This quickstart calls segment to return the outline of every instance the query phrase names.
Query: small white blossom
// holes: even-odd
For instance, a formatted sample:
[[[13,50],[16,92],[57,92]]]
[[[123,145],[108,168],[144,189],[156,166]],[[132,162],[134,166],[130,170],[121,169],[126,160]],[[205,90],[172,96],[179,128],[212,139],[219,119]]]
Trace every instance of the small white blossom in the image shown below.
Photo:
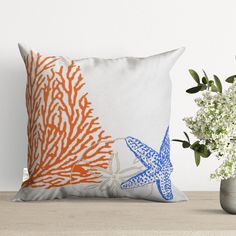
[[[214,154],[217,158],[222,160],[223,164],[211,175],[212,178],[221,179],[226,179],[231,177],[235,177],[236,173],[236,82],[231,87],[222,94],[218,93],[204,92],[202,97],[195,99],[195,102],[199,108],[195,117],[183,118],[187,126],[201,143],[205,144],[212,154]]]

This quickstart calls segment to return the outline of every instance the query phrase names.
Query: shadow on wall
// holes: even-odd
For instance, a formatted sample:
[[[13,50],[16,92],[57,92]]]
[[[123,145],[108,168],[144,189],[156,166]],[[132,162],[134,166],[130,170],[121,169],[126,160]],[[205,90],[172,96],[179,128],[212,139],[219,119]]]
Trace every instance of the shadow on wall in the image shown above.
[[[26,160],[27,148],[26,143],[27,137],[26,135],[27,119],[25,103],[25,97],[26,75],[23,63],[20,63],[20,55],[15,62],[16,63],[12,62],[12,58],[9,58],[9,60],[5,60],[1,65],[0,71],[2,77],[0,78],[1,82],[0,91],[0,111],[1,116],[0,131],[0,163],[1,161],[0,170],[0,186],[7,190],[11,190],[15,189],[16,179],[21,182],[22,174],[22,164],[26,164]]]

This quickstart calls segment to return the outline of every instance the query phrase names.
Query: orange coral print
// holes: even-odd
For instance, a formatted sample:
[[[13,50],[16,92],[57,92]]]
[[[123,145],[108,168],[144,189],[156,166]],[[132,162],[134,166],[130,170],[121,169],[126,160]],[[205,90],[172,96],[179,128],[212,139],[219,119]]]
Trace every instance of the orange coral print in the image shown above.
[[[54,63],[59,59],[55,57],[45,57],[39,54],[35,54],[31,51],[25,58],[25,62],[27,73],[26,101],[28,116],[28,168],[30,178],[21,186],[42,187],[48,188],[64,186],[69,184],[73,184],[93,182],[99,182],[101,174],[99,168],[107,168],[112,151],[111,146],[113,142],[100,125],[98,117],[94,116],[94,112],[88,99],[88,93],[84,92],[85,84],[79,66],[72,61],[69,64],[58,67],[58,63]]]

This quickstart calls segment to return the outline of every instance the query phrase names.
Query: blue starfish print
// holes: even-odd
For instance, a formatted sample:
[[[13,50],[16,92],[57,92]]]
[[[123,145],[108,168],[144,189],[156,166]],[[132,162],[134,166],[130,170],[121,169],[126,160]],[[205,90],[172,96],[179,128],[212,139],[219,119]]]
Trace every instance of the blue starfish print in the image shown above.
[[[146,145],[136,138],[130,137],[125,138],[126,143],[129,148],[139,160],[146,168],[144,171],[130,178],[126,181],[120,184],[122,189],[128,189],[140,187],[148,184],[156,182],[159,191],[161,195],[165,200],[170,200],[174,198],[172,193],[170,176],[173,169],[172,165],[170,161],[170,142],[168,133],[169,129],[168,127],[161,145],[159,153],[154,150]]]

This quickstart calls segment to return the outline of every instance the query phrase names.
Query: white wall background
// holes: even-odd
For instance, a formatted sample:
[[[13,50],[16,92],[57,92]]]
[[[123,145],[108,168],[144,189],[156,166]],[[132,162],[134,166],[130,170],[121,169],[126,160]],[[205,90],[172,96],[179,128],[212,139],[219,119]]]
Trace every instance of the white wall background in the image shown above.
[[[105,0],[94,1],[90,0],[42,0],[38,1],[28,0],[12,0],[4,1],[0,0],[0,121],[0,190],[15,190],[19,187],[22,176],[22,168],[26,166],[26,129],[27,119],[25,105],[25,72],[23,63],[17,48],[17,42],[22,42],[42,52],[59,55],[60,54],[67,55],[71,57],[87,57],[91,56],[104,57],[135,56],[146,56],[182,46],[186,46],[186,51],[172,71],[173,87],[172,122],[171,120],[172,137],[182,138],[182,131],[186,129],[181,119],[185,116],[194,114],[195,108],[193,101],[194,96],[185,94],[185,89],[193,85],[187,71],[190,67],[199,70],[203,68],[210,72],[215,73],[223,77],[236,72],[236,63],[234,57],[236,53],[236,28],[235,19],[236,0],[230,0],[200,0],[196,1],[190,0]],[[213,157],[202,162],[200,167],[196,168],[194,162],[192,151],[183,150],[179,144],[172,142],[172,161],[175,167],[173,178],[176,185],[183,190],[218,190],[219,182],[210,181],[209,175],[219,164]]]

